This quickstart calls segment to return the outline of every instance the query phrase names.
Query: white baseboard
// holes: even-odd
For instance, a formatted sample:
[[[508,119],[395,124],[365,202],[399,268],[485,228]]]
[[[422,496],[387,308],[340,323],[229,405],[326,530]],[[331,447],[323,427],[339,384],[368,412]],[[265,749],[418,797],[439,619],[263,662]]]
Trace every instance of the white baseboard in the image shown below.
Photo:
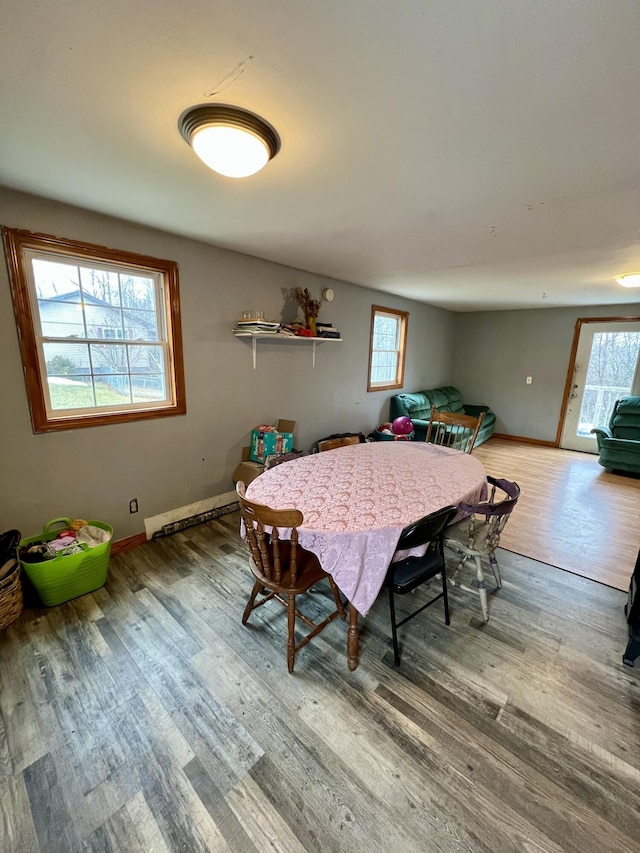
[[[148,518],[144,519],[146,537],[149,541],[155,533],[161,531],[164,525],[170,524],[190,517],[237,501],[237,495],[235,491],[226,493],[208,498],[180,507],[173,509],[161,514]]]

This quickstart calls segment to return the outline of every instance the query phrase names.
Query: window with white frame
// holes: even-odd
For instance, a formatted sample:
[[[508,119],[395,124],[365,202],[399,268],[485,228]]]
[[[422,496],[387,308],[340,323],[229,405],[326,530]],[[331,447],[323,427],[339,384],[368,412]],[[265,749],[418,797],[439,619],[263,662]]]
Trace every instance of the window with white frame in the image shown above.
[[[403,383],[408,319],[408,312],[372,305],[368,391],[393,389],[402,387]]]
[[[34,431],[39,432],[179,414],[186,412],[180,324],[177,263],[72,241],[3,228]]]

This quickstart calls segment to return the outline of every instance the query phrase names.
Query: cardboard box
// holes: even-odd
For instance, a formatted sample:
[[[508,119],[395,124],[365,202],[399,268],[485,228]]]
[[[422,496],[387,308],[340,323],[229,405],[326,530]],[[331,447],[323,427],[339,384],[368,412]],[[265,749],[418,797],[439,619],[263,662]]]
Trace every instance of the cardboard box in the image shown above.
[[[264,465],[247,460],[240,463],[235,470],[233,476],[234,482],[242,481],[247,485],[259,476],[264,470]],[[248,451],[249,451],[249,448],[244,448]]]
[[[270,455],[280,455],[290,452],[293,448],[293,430],[296,426],[294,421],[280,419],[275,427],[267,424],[262,424],[252,430],[250,450],[250,460],[257,463],[264,463],[265,458]]]
[[[259,476],[264,470],[264,463],[251,460],[251,447],[247,446],[242,448],[241,462],[234,471],[233,476],[234,482],[242,481],[247,485]],[[293,433],[295,426],[295,421],[280,419],[276,426],[276,430],[285,433]]]

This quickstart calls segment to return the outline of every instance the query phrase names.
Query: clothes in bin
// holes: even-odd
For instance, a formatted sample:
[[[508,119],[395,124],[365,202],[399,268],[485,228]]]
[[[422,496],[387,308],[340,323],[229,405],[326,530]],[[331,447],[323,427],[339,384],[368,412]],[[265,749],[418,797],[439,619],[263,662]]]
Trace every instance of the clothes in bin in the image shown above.
[[[110,525],[100,521],[73,520],[64,517],[50,521],[45,525],[42,534],[21,540],[19,554],[22,567],[45,606],[54,606],[98,589],[106,582],[113,530]]]

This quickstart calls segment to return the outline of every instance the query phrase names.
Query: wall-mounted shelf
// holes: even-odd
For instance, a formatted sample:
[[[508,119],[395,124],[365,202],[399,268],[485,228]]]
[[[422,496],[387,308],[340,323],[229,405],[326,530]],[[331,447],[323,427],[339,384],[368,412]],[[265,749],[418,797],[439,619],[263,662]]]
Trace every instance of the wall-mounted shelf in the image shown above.
[[[257,344],[258,340],[267,340],[279,344],[288,344],[297,345],[310,343],[312,346],[312,366],[315,367],[316,351],[316,345],[319,343],[337,343],[342,342],[342,338],[309,337],[299,336],[293,336],[260,332],[234,332],[234,335],[239,338],[251,338],[253,363],[253,368],[256,369],[257,361]]]

